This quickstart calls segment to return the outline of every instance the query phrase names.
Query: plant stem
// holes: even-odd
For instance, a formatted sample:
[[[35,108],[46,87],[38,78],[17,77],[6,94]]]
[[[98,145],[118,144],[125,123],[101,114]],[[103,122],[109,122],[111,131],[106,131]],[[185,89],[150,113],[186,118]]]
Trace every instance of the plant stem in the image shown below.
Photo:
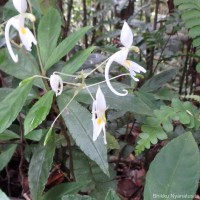
[[[42,75],[45,76],[46,72],[44,69],[44,65],[43,65],[40,52],[38,44],[37,43],[36,48],[37,54],[40,68],[41,72]],[[34,33],[35,38],[37,38],[36,35],[36,31],[34,23],[32,23],[33,31],[33,35]],[[32,7],[30,1],[31,0],[28,0],[29,8],[31,13],[33,14]]]
[[[87,74],[86,78],[94,72],[99,68],[105,63],[107,62],[109,58],[104,61],[99,65],[92,70]]]
[[[73,6],[73,0],[69,0],[68,3],[68,9],[67,14],[68,12],[67,16],[66,27],[65,26],[66,30],[65,32],[68,34],[70,26],[71,20],[71,13]]]
[[[72,175],[72,179],[75,180],[75,178],[73,170],[73,160],[72,155],[71,144],[69,135],[68,135],[66,130],[66,126],[62,117],[59,120],[60,128],[61,126],[61,131],[67,143],[69,151],[69,158],[70,162],[69,166],[71,175]],[[73,96],[69,102],[67,104],[61,111],[59,114],[59,110],[56,105],[53,105],[53,107],[54,111],[58,114],[51,126],[52,127],[60,116],[73,100],[76,96],[78,93],[79,92],[75,91]]]
[[[86,0],[82,0],[83,6],[83,27],[87,26],[87,9]],[[88,46],[88,37],[86,33],[85,38],[85,42],[84,40],[85,44],[85,48],[89,47]]]
[[[83,89],[84,89],[98,85],[102,83],[103,83],[107,82],[105,80],[94,84],[84,86]],[[121,74],[111,78],[108,80],[112,80],[123,76],[130,75],[129,73],[123,73],[125,74]]]
[[[25,183],[24,178],[25,176],[23,171],[24,155],[24,132],[23,128],[21,115],[19,113],[19,118],[20,130],[21,134],[20,135],[20,158],[19,169],[19,173],[21,180],[20,179],[22,188],[23,190],[24,188]],[[22,192],[23,194],[23,191]]]

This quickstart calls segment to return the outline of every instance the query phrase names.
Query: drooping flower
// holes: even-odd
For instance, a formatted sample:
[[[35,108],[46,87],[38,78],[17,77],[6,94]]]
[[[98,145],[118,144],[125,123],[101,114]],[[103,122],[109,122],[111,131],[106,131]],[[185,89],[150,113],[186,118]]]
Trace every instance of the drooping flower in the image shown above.
[[[15,28],[18,32],[20,37],[20,39],[25,48],[29,51],[31,51],[32,45],[32,43],[36,45],[37,43],[36,39],[35,38],[31,31],[26,27],[25,26],[25,20],[26,18],[33,22],[34,20],[35,22],[35,16],[30,13],[26,13],[27,8],[27,4],[26,0],[13,0],[13,4],[16,9],[19,13],[20,14],[9,19],[6,25],[5,30],[5,39],[8,50],[14,62],[18,62],[18,55],[15,54],[11,46],[9,34],[11,26]]]
[[[50,77],[50,85],[53,91],[55,92],[56,96],[58,96],[62,93],[63,89],[63,82],[60,76],[56,74],[52,74]]]
[[[100,87],[99,86],[96,95],[96,99],[93,103],[92,109],[92,113],[93,131],[93,141],[97,141],[96,140],[100,134],[103,129],[103,133],[104,143],[107,144],[106,137],[106,129],[105,131],[106,119],[105,112],[107,108],[105,98],[102,92]]]
[[[128,54],[130,49],[132,48],[133,38],[133,34],[127,22],[124,22],[123,26],[121,31],[120,40],[124,47],[123,47],[109,58],[105,68],[105,79],[108,86],[110,90],[114,93],[119,96],[124,96],[128,94],[128,91],[124,89],[124,93],[120,93],[115,90],[111,84],[109,78],[109,73],[110,67],[113,62],[115,62],[123,66],[129,71],[131,76],[135,81],[139,81],[140,80],[135,77],[136,75],[136,73],[144,72],[145,74],[146,70],[143,67],[132,61],[128,60],[127,59]],[[139,50],[136,46],[133,47],[135,51],[139,52]]]

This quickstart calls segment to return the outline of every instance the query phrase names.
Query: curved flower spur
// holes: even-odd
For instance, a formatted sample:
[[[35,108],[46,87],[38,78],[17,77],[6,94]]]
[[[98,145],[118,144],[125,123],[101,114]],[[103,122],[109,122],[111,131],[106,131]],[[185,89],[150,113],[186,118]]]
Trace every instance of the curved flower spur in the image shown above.
[[[5,39],[8,50],[14,62],[18,62],[18,55],[14,54],[13,50],[11,46],[9,33],[10,29],[11,25],[12,26],[18,31],[20,39],[26,50],[31,51],[32,43],[36,45],[37,43],[37,42],[34,36],[30,30],[26,27],[25,26],[25,20],[26,18],[33,22],[35,21],[35,16],[30,13],[26,13],[27,7],[27,1],[25,0],[13,0],[13,4],[15,8],[19,13],[20,14],[9,19],[6,25],[5,30]]]
[[[113,62],[117,62],[119,64],[123,66],[129,71],[131,76],[135,81],[139,81],[139,79],[135,77],[136,75],[136,73],[144,72],[145,74],[146,70],[143,67],[132,61],[128,60],[127,59],[128,54],[130,49],[134,49],[136,52],[140,52],[139,51],[138,47],[134,46],[132,46],[133,40],[133,34],[127,22],[124,22],[123,26],[121,31],[120,40],[124,47],[120,48],[122,49],[120,50],[114,54],[109,58],[105,68],[105,79],[108,86],[110,90],[114,93],[119,96],[124,96],[128,94],[128,91],[124,89],[124,93],[120,93],[116,91],[113,87],[110,82],[109,75],[109,71],[110,67]]]

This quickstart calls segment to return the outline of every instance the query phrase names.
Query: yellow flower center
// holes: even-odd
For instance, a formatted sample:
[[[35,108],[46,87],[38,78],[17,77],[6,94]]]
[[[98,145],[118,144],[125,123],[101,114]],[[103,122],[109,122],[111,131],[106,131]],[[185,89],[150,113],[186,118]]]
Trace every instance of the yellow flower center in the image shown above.
[[[125,63],[125,66],[130,67],[131,66],[131,62],[127,60],[123,63]]]
[[[99,125],[103,122],[102,118],[97,118],[97,124]]]
[[[104,122],[106,122],[106,119],[105,114],[103,115],[102,116],[97,118],[96,123],[99,125],[103,123]]]
[[[20,30],[23,35],[25,35],[27,31],[26,30],[23,26]]]

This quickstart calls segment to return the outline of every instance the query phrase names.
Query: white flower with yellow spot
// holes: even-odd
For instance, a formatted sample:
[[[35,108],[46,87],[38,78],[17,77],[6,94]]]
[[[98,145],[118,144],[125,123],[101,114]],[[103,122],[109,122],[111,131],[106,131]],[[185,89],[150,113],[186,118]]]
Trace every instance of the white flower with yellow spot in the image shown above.
[[[55,74],[52,74],[50,77],[50,83],[51,89],[55,92],[56,96],[62,95],[61,94],[63,90],[63,83],[62,79],[59,75]]]
[[[135,81],[139,81],[140,80],[135,77],[136,75],[136,73],[144,72],[145,74],[146,70],[145,69],[136,63],[127,59],[128,54],[130,49],[132,48],[137,52],[139,52],[139,50],[136,46],[132,47],[133,39],[133,34],[127,22],[124,22],[123,26],[121,31],[120,40],[124,47],[120,48],[122,49],[120,50],[114,54],[109,58],[105,68],[105,79],[108,86],[112,92],[119,96],[124,96],[128,94],[128,91],[124,89],[124,93],[120,93],[115,90],[111,84],[109,78],[109,71],[110,67],[113,62],[117,62],[119,64],[123,66],[129,71],[131,76]]]
[[[31,51],[32,45],[32,43],[36,45],[37,43],[37,42],[34,36],[30,30],[26,27],[25,26],[25,20],[26,18],[33,22],[34,20],[35,22],[35,16],[30,13],[26,13],[27,8],[27,4],[26,0],[13,0],[13,4],[16,9],[20,14],[9,19],[6,25],[5,30],[5,39],[8,50],[14,62],[18,62],[18,55],[15,54],[11,46],[9,34],[11,26],[15,28],[18,32],[20,37],[20,39],[25,48],[29,51]]]
[[[94,100],[92,108],[92,113],[93,131],[93,141],[97,141],[96,140],[100,134],[103,129],[103,133],[104,143],[107,144],[106,137],[106,129],[105,131],[106,119],[105,112],[107,108],[105,98],[99,86],[96,95],[96,100]]]

